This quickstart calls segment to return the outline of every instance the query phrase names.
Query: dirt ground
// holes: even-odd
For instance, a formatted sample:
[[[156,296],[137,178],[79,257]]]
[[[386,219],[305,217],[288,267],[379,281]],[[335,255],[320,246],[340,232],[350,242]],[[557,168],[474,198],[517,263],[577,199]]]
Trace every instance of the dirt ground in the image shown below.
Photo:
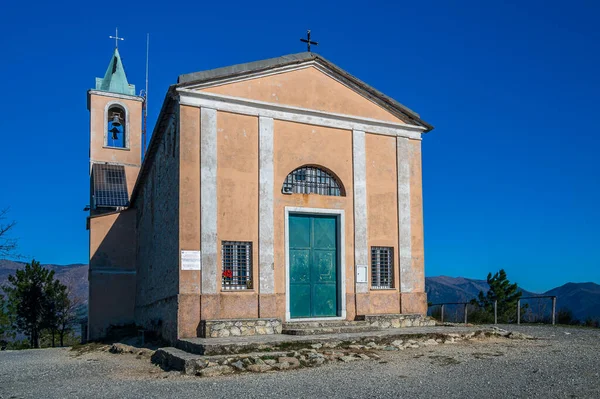
[[[539,337],[537,340],[512,340],[501,338],[446,344],[394,352],[380,351],[381,360],[358,361],[346,364],[331,364],[316,368],[258,374],[249,373],[209,378],[186,376],[176,372],[166,372],[151,363],[147,356],[131,354],[114,354],[91,347],[89,352],[73,351],[67,348],[0,352],[0,398],[132,398],[175,397],[180,398],[229,397],[240,394],[245,398],[286,397],[308,398],[337,397],[357,398],[361,397],[462,398],[546,397],[600,398],[600,329],[541,326],[502,326],[508,329]]]

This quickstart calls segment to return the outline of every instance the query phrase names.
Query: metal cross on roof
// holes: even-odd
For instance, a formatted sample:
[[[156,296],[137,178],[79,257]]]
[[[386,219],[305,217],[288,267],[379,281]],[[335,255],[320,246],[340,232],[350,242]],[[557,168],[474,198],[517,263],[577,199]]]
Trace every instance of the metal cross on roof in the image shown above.
[[[118,42],[119,40],[123,41],[125,39],[123,38],[118,36],[118,28],[116,28],[115,31],[116,31],[115,36],[109,36],[109,38],[114,39],[115,39],[115,47],[118,48]]]
[[[300,39],[301,42],[307,43],[308,52],[312,51],[311,50],[311,44],[316,45],[318,45],[318,42],[311,41],[311,31],[309,30],[307,30],[307,39]]]

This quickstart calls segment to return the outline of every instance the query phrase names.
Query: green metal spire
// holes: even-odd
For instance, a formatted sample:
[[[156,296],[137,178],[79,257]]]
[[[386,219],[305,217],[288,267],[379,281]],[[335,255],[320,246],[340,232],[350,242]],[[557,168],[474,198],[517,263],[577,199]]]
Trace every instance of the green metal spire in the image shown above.
[[[115,93],[130,95],[135,95],[135,86],[128,83],[120,55],[117,48],[115,48],[114,53],[105,74],[104,78],[96,78],[96,90],[100,90]]]

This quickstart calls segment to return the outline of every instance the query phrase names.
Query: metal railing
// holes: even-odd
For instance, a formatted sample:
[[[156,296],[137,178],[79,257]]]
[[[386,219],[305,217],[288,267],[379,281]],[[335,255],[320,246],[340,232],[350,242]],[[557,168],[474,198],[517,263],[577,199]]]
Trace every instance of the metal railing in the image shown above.
[[[556,325],[556,301],[557,297],[555,296],[533,296],[529,297],[522,297],[518,299],[517,304],[517,324],[521,324],[521,300],[530,299],[536,299],[551,298],[552,300],[552,325]]]
[[[556,325],[556,296],[533,296],[531,297],[521,297],[517,302],[517,324],[521,324],[521,300],[532,299],[552,298],[552,325]],[[446,305],[464,305],[464,323],[467,324],[468,322],[468,305],[475,305],[470,302],[447,302],[441,303],[429,304],[428,307],[440,306],[440,320],[443,324],[444,320],[444,309]],[[498,324],[498,316],[497,312],[498,306],[498,301],[493,301],[494,309],[494,324]]]

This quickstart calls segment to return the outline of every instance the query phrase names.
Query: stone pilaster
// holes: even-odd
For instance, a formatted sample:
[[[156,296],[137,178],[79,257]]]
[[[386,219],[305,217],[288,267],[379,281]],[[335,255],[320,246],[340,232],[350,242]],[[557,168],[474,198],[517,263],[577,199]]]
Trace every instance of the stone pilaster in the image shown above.
[[[355,264],[354,275],[355,281],[357,271],[356,266],[367,266],[367,280],[369,275],[368,268],[369,263],[368,248],[367,194],[366,181],[366,162],[365,131],[353,130],[353,163],[354,209],[354,231]],[[361,283],[355,282],[356,293],[368,293],[369,289],[368,283]]]
[[[201,132],[200,145],[201,183],[200,187],[201,207],[201,239],[202,281],[201,287],[202,295],[213,295],[218,293],[217,264],[217,253],[218,249],[217,234],[217,123],[217,111],[213,109],[201,108]]]

